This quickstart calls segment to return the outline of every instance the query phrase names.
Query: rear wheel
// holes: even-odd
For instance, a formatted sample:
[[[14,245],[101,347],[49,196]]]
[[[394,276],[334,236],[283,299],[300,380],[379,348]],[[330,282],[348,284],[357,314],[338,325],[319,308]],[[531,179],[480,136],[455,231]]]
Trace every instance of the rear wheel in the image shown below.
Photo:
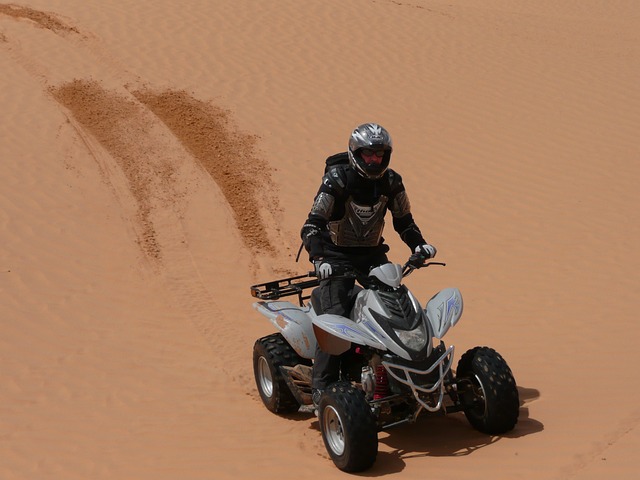
[[[297,411],[300,405],[290,390],[280,370],[281,366],[293,366],[305,362],[286,341],[280,333],[276,333],[257,340],[254,345],[253,358],[254,375],[258,391],[265,406],[274,413],[289,413]]]
[[[505,433],[513,429],[517,422],[519,414],[519,396],[514,377],[505,360],[493,349],[486,347],[476,347],[466,352],[459,360],[456,372],[456,378],[459,396],[465,415],[472,426],[483,433],[492,434],[500,434]]]
[[[323,439],[325,446],[335,465],[341,470],[347,472],[358,472],[368,469],[375,461],[378,449],[377,426],[374,417],[362,391],[357,389],[347,382],[340,382],[331,385],[322,395],[319,406],[319,421]]]

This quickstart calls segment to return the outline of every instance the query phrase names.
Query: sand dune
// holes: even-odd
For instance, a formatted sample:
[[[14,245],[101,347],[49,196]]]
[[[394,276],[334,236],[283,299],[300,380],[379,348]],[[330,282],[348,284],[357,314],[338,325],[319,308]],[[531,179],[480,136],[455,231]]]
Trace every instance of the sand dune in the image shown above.
[[[639,149],[640,102],[639,7],[635,1],[530,2],[493,0],[486,2],[395,1],[255,2],[249,0],[104,2],[37,0],[0,5],[0,178],[0,431],[0,479],[157,478],[342,478],[324,449],[315,417],[302,413],[284,418],[270,414],[260,402],[253,380],[251,350],[255,340],[273,329],[253,311],[247,286],[309,269],[305,260],[295,264],[299,231],[318,186],[325,156],[345,149],[350,130],[363,121],[380,121],[395,138],[393,165],[403,176],[417,221],[448,267],[411,276],[407,283],[424,301],[442,287],[459,286],[465,299],[464,319],[447,336],[460,353],[476,345],[492,345],[508,360],[520,388],[520,422],[512,434],[490,438],[472,430],[462,415],[431,419],[381,434],[378,461],[365,476],[565,479],[636,478],[640,440],[640,389],[636,384],[640,331],[635,315],[640,259],[636,246],[640,234]],[[409,251],[389,230],[392,259],[403,261]]]

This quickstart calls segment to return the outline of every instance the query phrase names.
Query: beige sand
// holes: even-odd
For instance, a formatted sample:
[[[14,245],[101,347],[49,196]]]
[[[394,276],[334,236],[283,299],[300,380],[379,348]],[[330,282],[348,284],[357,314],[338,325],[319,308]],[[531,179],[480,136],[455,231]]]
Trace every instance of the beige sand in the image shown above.
[[[503,437],[488,438],[472,430],[462,415],[434,419],[381,434],[378,462],[365,476],[410,479],[567,479],[636,478],[640,445],[640,323],[637,318],[639,281],[640,180],[640,4],[634,0],[528,1],[303,1],[31,0],[0,7],[0,479],[345,479],[327,457],[314,417],[304,414],[283,418],[268,413],[256,393],[251,366],[252,343],[273,328],[252,309],[248,285],[308,270],[307,262],[294,263],[300,229],[318,185],[324,156],[344,149],[351,128],[365,121],[378,121],[389,129],[396,143],[393,166],[404,176],[416,219],[448,267],[411,276],[409,286],[425,300],[442,287],[459,286],[466,301],[463,320],[447,337],[460,353],[476,345],[492,345],[509,361],[519,385],[522,404],[517,430]],[[390,229],[387,234],[395,261],[402,262],[409,252]]]

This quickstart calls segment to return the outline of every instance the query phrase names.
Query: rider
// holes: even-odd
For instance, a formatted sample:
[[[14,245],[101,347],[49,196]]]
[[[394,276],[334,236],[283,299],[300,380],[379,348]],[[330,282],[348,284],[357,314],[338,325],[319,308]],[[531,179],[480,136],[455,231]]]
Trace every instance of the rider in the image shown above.
[[[413,253],[409,262],[420,267],[424,260],[435,256],[436,249],[425,241],[410,212],[410,204],[400,175],[388,167],[392,151],[392,140],[386,129],[375,123],[366,123],[357,127],[351,134],[348,150],[348,163],[333,166],[325,174],[308,217],[301,231],[303,243],[320,281],[321,307],[323,312],[348,317],[352,306],[351,294],[355,283],[354,279],[331,275],[346,270],[354,270],[367,273],[374,267],[388,262],[386,254],[389,250],[382,236],[385,215],[388,209],[392,214],[394,228]],[[322,391],[331,383],[339,380],[341,363],[343,356],[333,356],[321,350],[318,345],[314,360],[312,381],[313,401],[317,408]]]

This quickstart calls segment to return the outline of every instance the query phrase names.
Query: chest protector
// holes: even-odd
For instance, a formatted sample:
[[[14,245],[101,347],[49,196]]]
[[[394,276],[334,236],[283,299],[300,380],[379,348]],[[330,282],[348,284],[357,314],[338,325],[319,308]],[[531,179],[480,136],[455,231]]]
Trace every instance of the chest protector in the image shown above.
[[[380,241],[384,227],[384,218],[387,208],[388,197],[382,194],[374,205],[361,205],[355,202],[352,196],[349,196],[345,202],[345,211],[344,215],[341,219],[328,222],[328,227],[332,241],[335,245],[343,247],[370,247],[377,246]]]

